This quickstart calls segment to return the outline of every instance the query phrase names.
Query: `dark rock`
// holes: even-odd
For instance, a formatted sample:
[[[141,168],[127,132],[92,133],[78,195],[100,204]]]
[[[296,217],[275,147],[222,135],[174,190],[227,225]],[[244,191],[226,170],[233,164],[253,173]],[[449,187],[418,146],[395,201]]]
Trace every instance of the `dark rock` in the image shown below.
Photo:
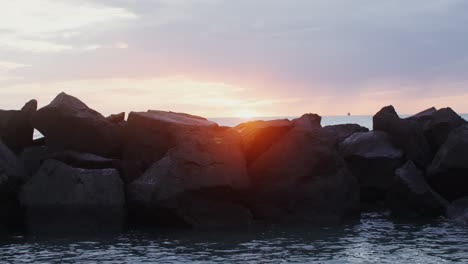
[[[394,106],[388,106],[381,109],[373,118],[373,124],[374,130],[387,132],[390,137],[391,142],[397,147],[403,150],[407,158],[412,161],[420,168],[424,168],[429,164],[432,159],[432,151],[424,135],[421,125],[416,121],[405,119],[401,119],[395,111]]]
[[[437,110],[435,107],[431,107],[414,115],[407,118],[408,119],[417,121],[421,123],[423,123],[430,119],[432,116]]]
[[[175,224],[199,228],[205,228],[238,225],[242,225],[253,222],[246,208],[241,206],[242,193],[249,189],[249,179],[247,173],[238,135],[232,131],[219,132],[214,130],[200,129],[192,129],[193,130],[178,131],[175,138],[176,146],[170,149],[164,157],[152,165],[143,175],[129,185],[128,190],[128,198],[133,210],[131,214],[133,219],[150,221],[150,224],[171,225]],[[179,123],[177,119],[173,122]]]
[[[125,129],[124,152],[123,154],[124,160],[141,161],[147,166],[149,166],[163,157],[167,151],[176,145],[178,135],[193,130],[213,130],[217,128],[217,124],[201,117],[178,113],[159,111],[150,111],[146,112],[131,112],[128,118],[127,125]]]
[[[300,127],[304,129],[311,130],[321,128],[321,116],[314,114],[308,113],[303,115],[299,118],[292,120],[293,125],[297,127]]]
[[[125,197],[123,184],[116,169],[108,169],[90,170],[73,168],[61,162],[53,160],[46,160],[38,172],[23,186],[20,196],[21,203],[26,210],[26,222],[29,229],[34,233],[67,232],[79,233],[86,232],[109,232],[118,231],[122,228],[125,212]]]
[[[21,212],[18,200],[18,192],[21,185],[28,178],[21,163],[13,153],[0,141],[0,214],[0,230],[2,226],[7,228],[14,227],[18,227],[21,223]]]
[[[394,174],[395,169],[399,167],[403,161],[403,152],[392,145],[388,136],[385,132],[377,131],[359,132],[353,134],[344,140],[340,145],[340,152],[346,161],[354,176],[358,179],[361,189],[361,200],[367,202],[373,202],[385,199],[385,195],[393,182]]]
[[[33,128],[30,122],[31,117],[37,109],[37,100],[31,100],[20,110],[0,110],[0,137],[4,143],[14,152],[17,154],[21,152],[25,147],[32,145],[33,141]]]
[[[454,201],[452,203],[447,211],[447,218],[457,223],[464,225],[468,225],[468,197],[464,197]]]
[[[61,92],[49,105],[38,110],[33,116],[32,122],[35,128],[39,130],[46,138],[46,146],[52,151],[74,150],[80,152],[91,153],[107,157],[115,157],[120,155],[120,147],[119,149],[121,135],[119,127],[109,121],[99,113],[89,108],[82,102],[76,98]]]
[[[353,216],[359,211],[359,187],[357,182],[347,169],[345,163],[335,150],[318,130],[309,130],[296,127],[291,130],[250,165],[249,174],[253,182],[251,206],[255,216],[258,220],[275,222],[288,221],[294,221],[316,223],[336,223]]]
[[[439,148],[446,140],[451,131],[467,122],[462,118],[450,108],[443,108],[434,112],[430,115],[428,115],[426,119],[423,123],[423,130],[426,137],[428,141],[432,147],[434,151],[437,151]]]
[[[124,122],[125,122],[125,112],[120,112],[122,113],[114,114],[111,115],[107,117],[105,118],[112,123],[118,124]]]
[[[449,203],[432,189],[426,182],[423,172],[416,167],[412,161],[409,161],[395,171],[395,180],[387,194],[386,204],[391,211],[393,216],[402,217],[431,217],[444,215],[449,205]]]
[[[48,154],[47,149],[45,146],[33,146],[24,149],[20,156],[20,159],[24,165],[26,171],[28,175],[28,178],[33,176],[39,169],[42,163],[42,162],[47,155]]]
[[[459,127],[453,130],[448,137],[445,143],[441,146],[428,170],[427,180],[434,190],[450,201],[458,199],[468,195],[468,124]]]
[[[363,127],[357,124],[340,124],[338,125],[334,125],[326,126],[323,128],[323,132],[328,135],[332,138],[333,144],[337,146],[339,144],[352,134],[358,132],[369,132],[369,128]]]
[[[44,146],[46,145],[46,141],[45,137],[39,137],[41,138],[34,139],[32,145],[33,146]]]
[[[43,159],[53,159],[64,163],[72,167],[78,168],[89,169],[97,169],[116,168],[118,162],[117,160],[101,157],[93,154],[85,153],[81,153],[71,150],[66,150],[68,151],[55,152],[47,154]]]
[[[282,137],[294,126],[289,120],[285,119],[280,120],[260,121],[253,121],[240,124],[233,129],[240,133],[242,140],[242,144],[247,162],[249,164],[259,157],[263,153],[273,144],[277,142]]]

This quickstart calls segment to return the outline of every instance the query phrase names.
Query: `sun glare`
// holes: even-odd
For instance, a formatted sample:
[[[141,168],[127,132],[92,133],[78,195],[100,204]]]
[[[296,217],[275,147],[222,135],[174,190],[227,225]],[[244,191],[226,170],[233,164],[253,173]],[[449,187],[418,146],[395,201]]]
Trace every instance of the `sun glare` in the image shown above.
[[[243,111],[239,111],[236,115],[236,117],[247,119],[259,116],[257,112],[250,110],[241,110]]]

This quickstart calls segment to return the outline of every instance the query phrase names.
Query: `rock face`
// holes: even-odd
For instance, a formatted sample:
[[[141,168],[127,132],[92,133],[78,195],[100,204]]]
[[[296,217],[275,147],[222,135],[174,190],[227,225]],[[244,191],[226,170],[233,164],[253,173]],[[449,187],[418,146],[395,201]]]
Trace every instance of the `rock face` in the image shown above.
[[[325,126],[323,129],[324,133],[329,135],[331,138],[334,144],[337,146],[348,137],[354,133],[359,132],[369,132],[369,128],[363,127],[357,124],[341,124],[339,125],[335,125]]]
[[[21,212],[18,200],[17,194],[22,183],[26,180],[27,176],[22,165],[13,153],[0,141],[0,213],[0,230],[2,225],[8,227],[16,226],[21,224]]]
[[[176,145],[178,134],[192,130],[203,129],[215,129],[218,127],[216,123],[208,121],[204,118],[186,114],[160,111],[150,111],[146,112],[131,112],[128,118],[127,125],[125,129],[125,143],[123,156],[125,160],[141,161],[147,166],[149,166],[163,157],[167,151]]]
[[[281,120],[259,121],[253,121],[240,124],[234,128],[241,136],[242,140],[242,144],[246,158],[248,165],[255,160],[263,153],[274,143],[276,142],[290,130],[294,126],[290,121],[286,119]]]
[[[125,212],[125,197],[123,184],[116,170],[111,169],[88,170],[71,167],[61,162],[53,160],[46,160],[38,172],[24,185],[20,194],[21,205],[26,209],[26,222],[29,229],[33,232],[72,232],[117,231],[122,228]]]
[[[461,198],[468,195],[468,125],[465,124],[453,130],[444,144],[441,146],[428,170],[428,174],[427,179],[432,188],[445,198],[451,201]]]
[[[430,162],[432,158],[432,153],[429,145],[424,135],[421,125],[416,121],[405,119],[400,119],[393,106],[388,106],[381,109],[373,118],[373,124],[374,130],[387,132],[392,143],[397,147],[403,150],[407,158],[412,161],[420,168],[425,168]]]
[[[403,161],[403,152],[392,145],[388,136],[385,132],[377,131],[359,132],[353,134],[344,140],[340,145],[340,151],[347,163],[353,174],[358,180],[361,187],[361,200],[367,202],[373,202],[384,199],[386,192],[390,187],[393,181],[395,169],[399,167]]]
[[[422,171],[417,168],[412,161],[409,161],[395,171],[395,180],[387,194],[386,204],[391,211],[393,216],[402,217],[430,217],[444,215],[449,205],[448,201],[447,201],[438,194],[427,184]]]
[[[164,157],[155,162],[143,175],[128,186],[128,199],[132,209],[133,219],[150,221],[164,225],[179,225],[200,228],[215,228],[251,224],[252,216],[248,209],[241,204],[243,196],[250,186],[239,136],[232,130],[218,131],[212,123],[205,120],[199,119],[192,122],[170,114],[169,118],[161,120],[155,119],[159,128],[164,129],[176,145],[166,152]]]
[[[103,116],[97,112],[89,108],[82,102],[76,98],[61,92],[49,105],[38,110],[33,116],[32,122],[35,128],[39,130],[46,138],[46,145],[52,151],[74,150],[80,152],[91,153],[107,157],[112,157],[119,156],[120,152],[120,130],[118,126],[109,121]]]
[[[261,221],[295,221],[315,223],[336,223],[354,215],[359,209],[359,188],[358,184],[346,167],[344,162],[330,143],[321,133],[321,129],[309,130],[299,126],[292,129],[274,144],[249,166],[249,174],[253,182],[251,207],[254,212],[255,217]]]
[[[32,145],[33,141],[33,132],[34,130],[30,122],[30,119],[37,109],[37,100],[30,100],[20,111],[14,110],[7,111],[3,110],[0,110],[0,137],[4,143],[14,152],[18,154],[26,147]]]
[[[447,211],[447,218],[454,221],[455,222],[464,225],[468,225],[468,197],[464,197],[455,201],[452,203]]]
[[[304,129],[310,130],[317,129],[321,128],[321,116],[320,116],[316,114],[308,113],[303,115],[299,118],[292,120],[292,124],[293,123],[295,127],[300,127]]]
[[[120,112],[122,113],[115,114],[109,115],[111,116],[106,117],[107,120],[113,123],[115,123],[117,124],[125,122],[125,112]]]

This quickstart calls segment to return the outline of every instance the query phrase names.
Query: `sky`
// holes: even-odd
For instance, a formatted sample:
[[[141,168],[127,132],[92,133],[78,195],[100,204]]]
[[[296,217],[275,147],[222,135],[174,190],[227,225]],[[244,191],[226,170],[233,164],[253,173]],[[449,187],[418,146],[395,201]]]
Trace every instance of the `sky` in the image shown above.
[[[310,112],[323,115],[374,114],[383,106],[393,104],[400,114],[411,114],[430,107],[451,107],[458,112],[468,114],[468,1],[460,0],[253,0],[99,0],[0,0],[0,109],[18,109],[29,99],[36,98],[41,106],[48,104],[58,93],[63,91],[79,98],[92,108],[106,115],[123,111],[144,111],[152,109],[186,112],[207,117],[292,116]]]

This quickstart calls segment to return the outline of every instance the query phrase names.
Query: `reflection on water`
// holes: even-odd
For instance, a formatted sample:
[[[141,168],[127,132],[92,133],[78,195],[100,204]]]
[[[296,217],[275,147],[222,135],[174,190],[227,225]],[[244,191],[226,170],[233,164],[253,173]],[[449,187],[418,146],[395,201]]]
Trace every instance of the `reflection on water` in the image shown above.
[[[299,263],[315,262],[324,263],[436,263],[449,262],[468,263],[468,227],[455,226],[442,219],[423,223],[393,222],[380,213],[365,213],[359,222],[342,226],[317,228],[303,227],[288,228],[282,227],[261,227],[243,230],[219,232],[197,231],[163,231],[155,232],[134,231],[110,237],[88,238],[45,238],[18,236],[3,238],[0,242],[0,262],[23,263],[40,262],[49,263],[54,261],[58,263],[134,263],[223,263],[231,262],[264,263],[294,262]]]

